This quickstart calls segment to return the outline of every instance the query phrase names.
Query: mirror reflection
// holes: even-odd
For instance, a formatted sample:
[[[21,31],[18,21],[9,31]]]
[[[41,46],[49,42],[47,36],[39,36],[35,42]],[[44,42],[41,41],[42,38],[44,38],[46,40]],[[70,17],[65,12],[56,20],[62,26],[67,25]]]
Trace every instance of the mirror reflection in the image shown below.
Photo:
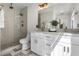
[[[79,6],[78,8],[79,4],[75,3],[77,4],[73,3],[48,3],[47,5],[48,7],[47,8],[43,8],[39,10],[38,19],[38,25],[40,28],[40,29],[44,31],[44,30],[47,31],[56,31],[61,30],[61,29],[65,31],[66,30],[71,30],[69,31],[74,30],[78,30],[79,28],[79,16],[78,18],[79,14]],[[53,23],[55,23],[56,24],[51,24],[54,22],[52,21],[57,21]],[[59,24],[56,25],[57,22]],[[57,26],[54,26],[55,25]]]

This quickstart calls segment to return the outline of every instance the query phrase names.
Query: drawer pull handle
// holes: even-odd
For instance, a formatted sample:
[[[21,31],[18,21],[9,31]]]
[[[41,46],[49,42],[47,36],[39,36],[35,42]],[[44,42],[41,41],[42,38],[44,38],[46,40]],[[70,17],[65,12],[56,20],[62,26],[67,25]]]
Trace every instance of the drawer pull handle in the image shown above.
[[[52,46],[50,44],[46,44],[48,46]]]
[[[69,53],[69,47],[67,47],[67,53]]]
[[[45,36],[48,38],[50,38],[50,36]]]
[[[65,45],[64,47],[64,53],[66,50]]]

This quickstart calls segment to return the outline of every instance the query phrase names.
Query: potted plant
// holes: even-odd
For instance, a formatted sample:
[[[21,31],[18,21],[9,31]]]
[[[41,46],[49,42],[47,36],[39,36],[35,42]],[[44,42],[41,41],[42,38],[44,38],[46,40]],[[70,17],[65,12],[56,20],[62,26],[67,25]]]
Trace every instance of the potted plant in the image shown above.
[[[57,24],[58,26],[58,21],[54,20],[50,22],[52,26],[53,27],[49,30],[52,31],[56,31],[54,32],[58,31],[56,29]]]

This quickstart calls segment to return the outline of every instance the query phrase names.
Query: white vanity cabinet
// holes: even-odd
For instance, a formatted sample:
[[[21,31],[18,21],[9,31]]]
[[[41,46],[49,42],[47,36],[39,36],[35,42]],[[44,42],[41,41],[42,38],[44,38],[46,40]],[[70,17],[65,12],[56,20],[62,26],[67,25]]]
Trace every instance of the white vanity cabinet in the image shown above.
[[[39,55],[46,56],[44,55],[49,56],[79,56],[79,37],[79,33],[78,36],[76,35],[71,34],[67,33],[66,33],[62,35],[59,36],[59,34],[54,33],[52,34],[36,33],[35,31],[35,33],[31,33],[31,51],[32,51]],[[58,43],[56,45],[52,44],[54,43]],[[58,40],[58,36],[60,37]],[[57,38],[58,41],[56,41]]]
[[[74,34],[70,35],[63,35],[58,43],[51,54],[53,56],[79,56],[79,33],[77,37],[77,35],[72,35]]]

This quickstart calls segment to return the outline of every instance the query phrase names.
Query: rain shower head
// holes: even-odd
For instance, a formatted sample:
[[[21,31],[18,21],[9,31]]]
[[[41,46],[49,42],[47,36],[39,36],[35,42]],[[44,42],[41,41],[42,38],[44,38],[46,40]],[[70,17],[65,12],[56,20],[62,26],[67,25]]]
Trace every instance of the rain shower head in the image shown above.
[[[13,9],[12,2],[11,4],[12,5],[8,8]]]

